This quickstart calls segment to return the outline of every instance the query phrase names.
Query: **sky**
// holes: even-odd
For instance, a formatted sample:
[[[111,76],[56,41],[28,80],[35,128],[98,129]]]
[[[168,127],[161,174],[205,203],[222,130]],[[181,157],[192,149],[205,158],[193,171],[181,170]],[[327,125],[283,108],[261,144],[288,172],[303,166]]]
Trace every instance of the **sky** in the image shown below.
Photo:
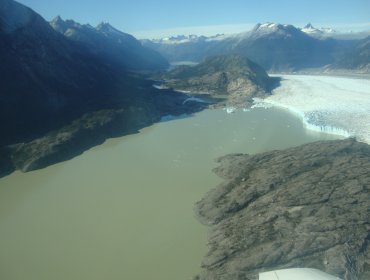
[[[16,0],[28,6],[43,16],[48,21],[58,15],[65,19],[72,19],[83,24],[89,23],[94,26],[103,21],[108,22],[118,29],[134,35],[139,38],[156,38],[180,34],[214,35],[218,33],[235,33],[247,31],[253,27],[256,23],[273,22],[302,26],[309,22],[318,27],[333,27],[341,31],[355,31],[370,30],[370,0],[252,0],[159,0]]]

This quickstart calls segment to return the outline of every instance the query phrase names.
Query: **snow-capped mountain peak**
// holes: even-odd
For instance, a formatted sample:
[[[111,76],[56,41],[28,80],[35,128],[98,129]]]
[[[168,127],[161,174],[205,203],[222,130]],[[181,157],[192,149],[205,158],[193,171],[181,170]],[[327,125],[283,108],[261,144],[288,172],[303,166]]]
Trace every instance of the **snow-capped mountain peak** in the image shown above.
[[[301,31],[309,35],[316,36],[326,36],[330,34],[336,33],[336,31],[334,29],[325,27],[320,28],[316,28],[310,23],[309,23],[302,28],[301,27]]]
[[[120,31],[115,28],[107,22],[101,22],[101,23],[97,25],[96,29],[103,32],[112,33],[120,33]]]
[[[255,26],[251,31],[244,33],[243,33],[239,36],[243,39],[248,38],[253,38],[255,39],[263,37],[272,35],[282,37],[288,37],[292,35],[292,32],[296,32],[297,30],[294,26],[287,24],[283,24],[267,22],[268,23],[260,23]]]
[[[106,22],[103,22],[98,25],[97,24],[96,30],[106,36],[113,38],[113,37],[120,41],[125,40],[130,40],[132,41],[136,39],[133,36],[123,32],[117,29],[110,24]]]
[[[311,23],[309,23],[307,24],[302,28],[305,29],[315,29]]]

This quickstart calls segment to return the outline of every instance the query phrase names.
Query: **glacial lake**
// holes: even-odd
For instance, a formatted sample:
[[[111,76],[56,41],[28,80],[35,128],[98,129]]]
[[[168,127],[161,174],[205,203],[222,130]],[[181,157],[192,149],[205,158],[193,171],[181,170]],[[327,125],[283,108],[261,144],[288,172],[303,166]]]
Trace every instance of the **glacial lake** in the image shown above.
[[[144,129],[140,133],[106,141],[103,145],[91,149],[75,159],[51,166],[45,169],[24,174],[17,172],[0,180],[0,279],[13,280],[82,280],[121,279],[140,280],[185,280],[190,279],[199,272],[202,258],[206,253],[207,228],[198,223],[193,212],[194,203],[221,181],[212,171],[217,157],[230,153],[255,153],[294,146],[313,141],[338,139],[338,136],[307,130],[301,120],[283,109],[271,108],[256,108],[248,112],[239,110],[229,115],[222,109],[203,111],[191,117],[159,123]]]

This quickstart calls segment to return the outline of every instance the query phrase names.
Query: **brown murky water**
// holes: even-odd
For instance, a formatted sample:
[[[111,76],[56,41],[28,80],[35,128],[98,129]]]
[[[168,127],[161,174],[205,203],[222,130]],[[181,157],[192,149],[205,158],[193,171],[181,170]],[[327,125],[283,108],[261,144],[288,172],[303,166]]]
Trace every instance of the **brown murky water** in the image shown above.
[[[198,272],[202,257],[206,252],[206,228],[197,222],[193,214],[193,204],[220,181],[211,171],[216,165],[214,159],[225,154],[238,152],[253,153],[292,146],[322,139],[334,139],[339,137],[305,130],[300,120],[285,111],[271,108],[228,114],[222,110],[207,110],[189,118],[160,123],[143,130],[138,134],[110,140],[72,160],[37,171],[24,174],[17,172],[0,180],[0,279],[13,280],[79,280],[124,279],[181,280],[190,279]]]

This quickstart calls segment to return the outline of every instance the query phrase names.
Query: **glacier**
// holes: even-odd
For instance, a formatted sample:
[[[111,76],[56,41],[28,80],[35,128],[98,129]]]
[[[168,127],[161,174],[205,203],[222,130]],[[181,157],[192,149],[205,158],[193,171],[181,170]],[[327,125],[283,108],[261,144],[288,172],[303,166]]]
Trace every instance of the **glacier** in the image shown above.
[[[274,90],[272,95],[264,99],[254,99],[254,107],[266,107],[274,106],[286,109],[300,117],[304,123],[307,129],[340,135],[346,137],[355,137],[359,141],[370,144],[370,79],[341,77],[325,76],[293,75],[273,75],[282,77],[281,86]]]

